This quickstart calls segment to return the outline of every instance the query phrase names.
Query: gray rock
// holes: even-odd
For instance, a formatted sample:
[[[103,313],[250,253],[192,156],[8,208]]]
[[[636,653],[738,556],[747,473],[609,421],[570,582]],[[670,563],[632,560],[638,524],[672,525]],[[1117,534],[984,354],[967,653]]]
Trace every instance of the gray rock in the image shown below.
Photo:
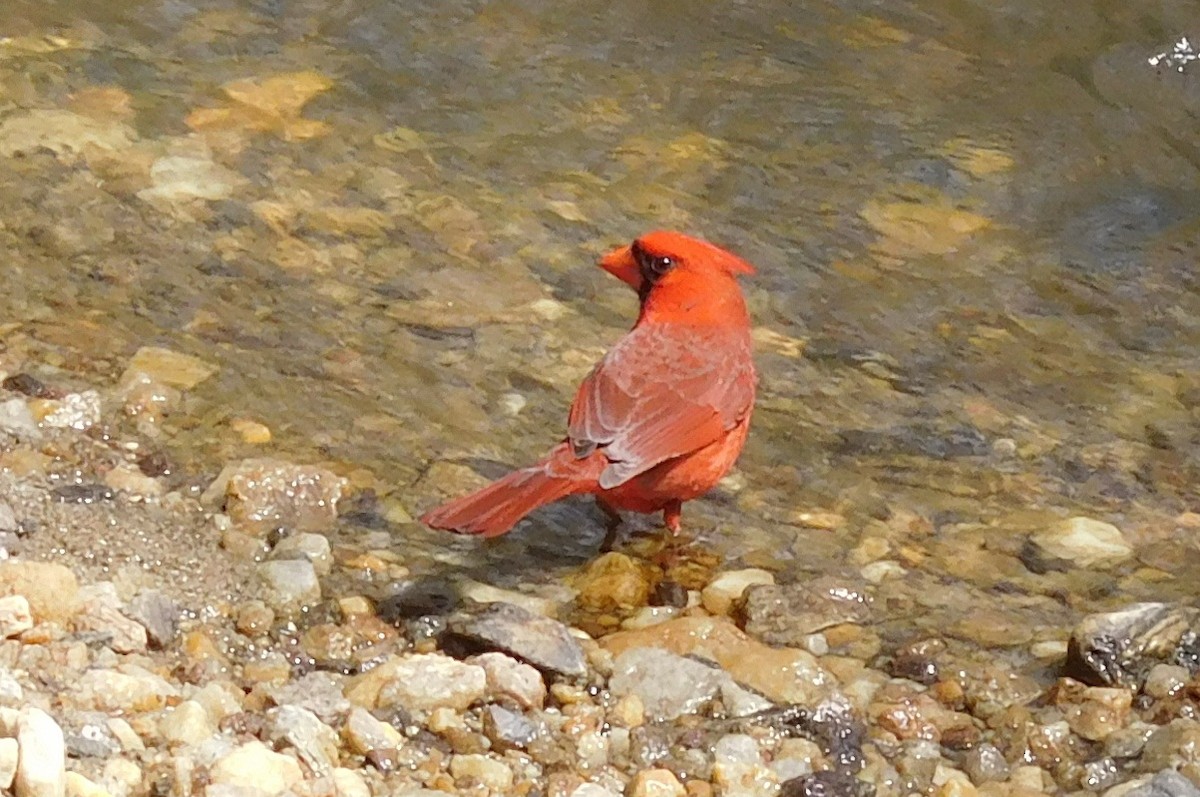
[[[640,698],[648,715],[655,720],[670,720],[686,714],[694,713],[717,696],[724,682],[729,681],[729,675],[718,668],[656,648],[634,648],[623,653],[614,661],[610,687],[611,691],[618,696],[633,694]]]
[[[102,631],[111,635],[110,648],[119,653],[145,652],[148,642],[146,630],[142,625],[123,614],[120,599],[112,582],[102,582],[80,588],[79,595],[84,607],[75,620],[76,629],[83,631]]]
[[[109,758],[121,752],[121,745],[108,727],[106,714],[91,714],[77,727],[64,728],[64,740],[67,754],[76,758]]]
[[[157,649],[165,649],[177,638],[181,606],[158,590],[148,589],[140,592],[131,600],[126,608],[126,613],[145,628],[148,640],[151,646]]]
[[[18,531],[20,527],[14,512],[10,505],[6,502],[0,500],[0,532],[13,532]]]
[[[586,661],[582,648],[565,625],[555,620],[535,614],[514,604],[496,602],[475,611],[459,613],[450,619],[449,628],[451,632],[487,649],[507,653],[546,672],[562,676],[581,677],[587,673]]]
[[[488,705],[483,712],[483,732],[493,744],[493,749],[501,751],[508,749],[524,749],[547,731],[545,724],[531,719],[523,714],[498,705]]]
[[[1184,776],[1172,769],[1167,769],[1156,774],[1149,782],[1136,787],[1126,793],[1124,797],[1200,797],[1200,791]]]
[[[312,563],[306,560],[281,560],[264,562],[258,565],[258,574],[264,585],[263,597],[266,603],[274,609],[284,613],[296,613],[303,607],[313,605],[321,599],[321,591],[317,574]]]
[[[290,705],[302,707],[310,711],[324,723],[336,726],[351,709],[351,703],[343,695],[341,678],[331,673],[318,671],[310,673],[279,686],[267,687],[267,693],[277,705]]]
[[[338,735],[333,729],[321,721],[313,712],[297,706],[285,705],[273,710],[270,738],[277,743],[282,741],[294,748],[299,756],[317,776],[328,775],[338,762]]]
[[[822,577],[810,581],[781,585],[751,585],[744,591],[739,614],[740,623],[749,634],[771,645],[805,648],[808,636],[832,626],[847,623],[863,623],[870,619],[870,598],[861,585],[832,577]]]
[[[1001,782],[1008,779],[1010,771],[1008,763],[1003,754],[996,746],[990,743],[984,742],[969,750],[964,758],[963,768],[974,784],[982,784],[988,782]]]

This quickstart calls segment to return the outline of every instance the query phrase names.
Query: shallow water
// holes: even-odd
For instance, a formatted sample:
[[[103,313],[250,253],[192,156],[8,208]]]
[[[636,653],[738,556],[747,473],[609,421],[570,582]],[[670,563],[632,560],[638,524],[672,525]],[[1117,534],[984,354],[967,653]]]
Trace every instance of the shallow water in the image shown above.
[[[753,432],[737,477],[710,499],[689,505],[687,549],[797,572],[839,571],[897,560],[908,575],[885,589],[904,637],[923,590],[940,595],[919,630],[980,603],[1057,630],[1084,607],[1187,594],[1200,565],[1183,512],[1200,504],[1200,306],[1196,120],[1200,113],[1200,69],[1177,73],[1145,61],[1200,25],[1200,12],[1181,0],[1134,11],[1124,2],[769,3],[678,4],[311,2],[9,2],[0,47],[0,224],[8,277],[0,301],[6,367],[112,384],[138,346],[163,345],[220,366],[162,424],[162,439],[193,484],[205,485],[227,460],[263,453],[330,464],[391,507],[416,514],[465,481],[437,478],[436,460],[460,462],[489,477],[535,457],[558,436],[575,383],[634,317],[635,297],[591,265],[598,254],[652,227],[679,227],[727,245],[760,267],[746,287],[760,331],[761,393]],[[392,523],[390,542],[418,571],[451,567],[497,583],[538,582],[595,553],[604,529],[584,501],[547,511],[507,538],[486,546]],[[1020,559],[1027,534],[1074,513],[1117,523],[1140,556],[1109,574],[1029,570]],[[245,443],[230,422],[253,418],[273,431],[269,447]],[[348,522],[347,545],[365,532]]]

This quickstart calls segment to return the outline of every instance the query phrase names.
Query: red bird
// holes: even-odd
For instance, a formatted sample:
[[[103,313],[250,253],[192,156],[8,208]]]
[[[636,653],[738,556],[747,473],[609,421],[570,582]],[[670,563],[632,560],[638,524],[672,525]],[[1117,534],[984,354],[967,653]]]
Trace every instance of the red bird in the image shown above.
[[[476,492],[433,509],[421,518],[428,526],[487,537],[502,535],[534,509],[573,494],[592,493],[614,521],[620,509],[649,513],[662,510],[666,527],[677,534],[681,526],[681,504],[707,492],[724,476],[740,454],[747,435],[756,389],[748,311],[735,275],[755,273],[752,265],[712,244],[675,232],[655,231],[603,257],[599,265],[638,291],[640,310],[635,327],[605,355],[581,384],[569,414],[567,437],[540,462],[514,472]]]

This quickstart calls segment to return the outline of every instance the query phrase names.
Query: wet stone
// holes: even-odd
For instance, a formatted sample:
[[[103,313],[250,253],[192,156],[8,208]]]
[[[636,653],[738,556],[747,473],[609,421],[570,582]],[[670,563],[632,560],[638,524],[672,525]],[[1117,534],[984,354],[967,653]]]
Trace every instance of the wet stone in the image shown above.
[[[321,589],[316,570],[309,560],[282,560],[263,562],[258,567],[258,573],[264,588],[264,599],[274,610],[293,615],[304,607],[313,605],[321,599]]]
[[[453,585],[443,579],[421,579],[399,584],[386,596],[377,603],[376,612],[380,619],[393,624],[398,624],[405,620],[434,615],[447,615],[456,608],[459,602],[458,594]]]
[[[346,488],[346,481],[330,471],[314,466],[298,465],[273,459],[249,459],[227,466],[203,495],[202,500],[214,504],[223,502],[225,510],[238,525],[262,534],[281,527],[300,532],[322,532],[332,528],[337,518],[337,506]]]
[[[640,699],[647,713],[656,720],[671,720],[685,714],[692,714],[716,698],[723,683],[730,677],[718,668],[656,648],[635,648],[622,653],[614,662],[610,688],[616,696],[635,695]]]
[[[582,648],[566,626],[555,620],[537,615],[513,604],[494,603],[476,611],[460,613],[451,618],[448,628],[451,632],[475,645],[509,654],[551,674],[570,677],[579,677],[587,673],[586,662]]]
[[[686,790],[674,773],[666,769],[657,768],[640,771],[636,774],[630,784],[628,792],[629,797],[684,797]]]
[[[751,585],[745,590],[738,613],[740,624],[749,634],[771,645],[804,647],[809,636],[832,626],[847,623],[864,623],[870,616],[870,598],[859,585],[824,577],[808,582],[785,585]]]
[[[160,650],[169,646],[177,637],[181,607],[173,600],[158,590],[149,589],[140,591],[129,603],[125,612],[144,627],[148,643],[153,647]]]
[[[523,714],[498,705],[489,705],[483,711],[483,732],[491,742],[494,749],[502,751],[506,749],[524,749],[546,732],[543,725],[530,719]]]
[[[310,561],[318,575],[326,575],[330,572],[332,565],[331,547],[327,538],[322,535],[310,533],[301,533],[286,537],[277,544],[272,551],[271,557],[278,560],[299,559]]]
[[[775,585],[774,575],[768,571],[756,568],[748,568],[743,570],[725,571],[717,574],[701,592],[701,600],[706,610],[715,615],[725,615],[729,614],[734,602],[741,598],[748,587],[755,585]]]
[[[1123,797],[1200,797],[1200,790],[1187,778],[1173,769],[1166,769],[1154,775],[1149,781],[1126,792]]]
[[[1073,517],[1034,535],[1031,540],[1047,556],[1068,561],[1077,567],[1092,568],[1111,567],[1129,558],[1134,550],[1117,527],[1111,524],[1085,517]]]
[[[1066,672],[1087,683],[1104,686],[1138,686],[1157,664],[1171,664],[1190,660],[1189,644],[1195,639],[1200,628],[1200,610],[1186,606],[1161,603],[1141,603],[1113,612],[1088,615],[1075,627],[1070,639]]]
[[[338,762],[338,736],[334,730],[323,722],[312,712],[299,706],[283,705],[271,712],[270,738],[278,744],[286,744],[295,750],[303,762],[317,775],[327,775]]]
[[[304,674],[281,685],[269,686],[265,691],[277,705],[290,705],[308,710],[324,723],[330,725],[337,725],[350,709],[351,705],[343,693],[343,681],[332,673],[319,671]]]
[[[544,705],[547,693],[545,681],[538,670],[505,654],[497,652],[489,652],[471,658],[467,662],[481,667],[485,670],[488,697],[493,700],[509,701],[524,709],[541,709]]]
[[[1009,775],[1009,765],[1002,752],[992,744],[984,742],[967,751],[963,761],[963,768],[973,782],[978,785],[988,782],[1000,782],[1006,780]]]

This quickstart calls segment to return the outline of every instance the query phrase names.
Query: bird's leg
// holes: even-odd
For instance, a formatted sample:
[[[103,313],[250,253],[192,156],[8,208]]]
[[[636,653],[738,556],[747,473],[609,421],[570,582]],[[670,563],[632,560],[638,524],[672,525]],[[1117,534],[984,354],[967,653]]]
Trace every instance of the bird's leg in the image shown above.
[[[600,551],[606,553],[612,551],[617,541],[618,536],[618,532],[623,521],[622,517],[618,511],[603,500],[597,499],[597,503],[604,513],[606,518],[605,529],[606,527],[606,534],[601,546]]]
[[[663,517],[665,526],[670,530],[672,536],[678,536],[681,530],[681,518],[682,502],[678,500],[672,500],[666,504],[663,510]]]

